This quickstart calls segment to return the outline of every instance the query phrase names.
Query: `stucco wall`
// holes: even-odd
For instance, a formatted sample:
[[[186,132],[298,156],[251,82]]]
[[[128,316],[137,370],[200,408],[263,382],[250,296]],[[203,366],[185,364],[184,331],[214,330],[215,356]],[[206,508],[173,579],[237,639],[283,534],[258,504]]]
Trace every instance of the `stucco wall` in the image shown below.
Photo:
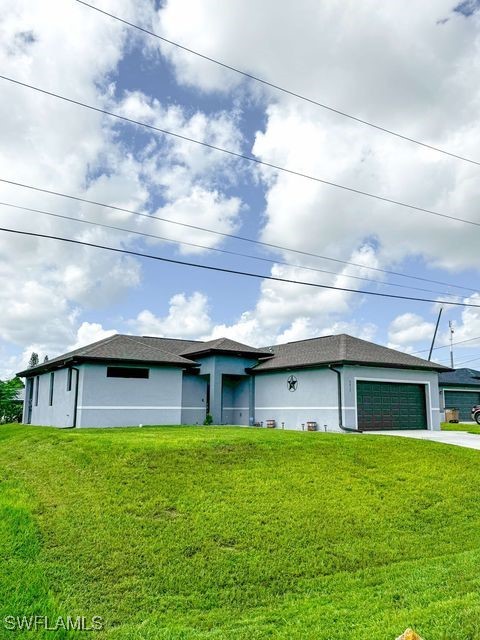
[[[285,429],[301,430],[303,425],[310,421],[317,422],[319,430],[339,430],[337,378],[335,373],[325,368],[320,369],[294,370],[255,374],[255,422],[265,422],[273,418],[277,424],[277,428],[282,428],[282,421]],[[287,380],[292,374],[297,380],[297,387],[295,391],[289,391]]]
[[[72,387],[71,391],[67,391],[67,382],[68,368],[56,370],[54,373],[54,383],[53,402],[50,407],[49,401],[50,379],[50,372],[28,379],[32,381],[33,387],[31,424],[62,427],[69,427],[73,426],[73,415],[75,391],[75,380],[76,372],[73,370],[72,379]],[[37,378],[39,383],[38,400],[38,404],[36,404],[36,392]],[[25,406],[24,422],[26,421],[28,408]]]
[[[223,381],[222,419],[222,423],[226,424],[245,425],[249,425],[250,408],[249,389],[251,382],[249,377],[231,378],[224,376]]]
[[[103,364],[82,364],[84,374],[78,409],[78,427],[124,426],[175,424],[181,424],[182,380],[182,370],[178,368],[155,366],[149,367],[151,376],[147,379],[117,378],[107,378],[107,366]]]
[[[207,380],[199,375],[193,375],[185,372],[183,375],[182,386],[182,399],[181,424],[203,424],[206,416]]]
[[[357,428],[356,395],[356,381],[361,380],[375,380],[389,382],[417,383],[425,386],[428,429],[440,430],[440,415],[438,381],[438,376],[436,372],[428,371],[356,366],[345,366],[342,371],[343,387],[343,417],[344,425],[351,428]]]
[[[192,375],[174,367],[151,366],[149,379],[121,378],[107,378],[107,366],[103,364],[80,364],[77,427],[118,426],[160,424],[202,424],[206,415],[207,381],[210,375],[210,410],[216,423],[224,423],[245,425],[274,419],[280,428],[301,430],[308,421],[316,422],[319,430],[339,431],[338,400],[338,379],[336,373],[327,368],[292,370],[258,373],[252,377],[245,375],[245,369],[253,364],[251,360],[227,356],[211,356],[201,360],[201,375]],[[342,383],[342,417],[344,427],[357,428],[356,386],[357,380],[370,380],[417,383],[425,386],[428,428],[440,429],[438,376],[435,372],[358,366],[340,367]],[[76,374],[73,370],[71,391],[67,391],[67,368],[55,371],[53,405],[49,405],[50,372],[39,376],[38,404],[36,404],[36,378],[33,377],[32,424],[68,427],[73,425]],[[298,382],[294,391],[289,391],[287,380],[292,374]]]

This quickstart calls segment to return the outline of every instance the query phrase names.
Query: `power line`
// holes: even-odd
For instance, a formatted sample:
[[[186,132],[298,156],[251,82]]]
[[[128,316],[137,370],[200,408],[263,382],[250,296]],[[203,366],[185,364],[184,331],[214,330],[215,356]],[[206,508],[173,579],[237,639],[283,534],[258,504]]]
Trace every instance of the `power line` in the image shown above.
[[[398,206],[442,218],[474,226],[480,228],[480,222],[453,216],[390,198],[338,183],[261,160],[255,157],[237,152],[202,141],[146,123],[76,100],[0,74],[0,78],[6,81],[81,107],[125,122],[143,127],[153,131],[224,153],[228,155],[279,171],[339,189]]]
[[[146,214],[134,210],[100,202],[69,194],[9,180],[4,178],[0,178],[0,182],[46,194],[57,196],[110,209],[121,212],[127,213],[149,219],[159,220],[167,223],[201,231],[270,248],[286,251],[310,257],[314,257],[333,262],[357,267],[396,276],[464,290],[477,293],[477,289],[467,287],[407,274],[373,267],[357,263],[321,255],[270,243],[246,237],[210,229],[161,217],[153,214]]]
[[[453,342],[452,344],[455,345],[462,344],[478,340],[480,340],[480,336],[476,337],[460,341]],[[450,347],[450,343],[449,343],[447,344],[446,344],[434,347],[434,350],[446,348]],[[429,348],[425,349],[423,349],[418,351],[412,352],[412,354],[423,353],[429,351]]]
[[[68,216],[43,210],[17,205],[7,202],[0,201],[0,205],[10,207],[19,210],[36,213],[55,218],[112,230],[123,232],[148,238],[157,239],[169,243],[182,245],[221,253],[244,258],[252,259],[273,264],[278,264],[300,269],[326,274],[358,280],[370,282],[381,285],[399,287],[405,289],[413,290],[443,295],[450,297],[460,297],[454,294],[394,283],[384,282],[375,279],[340,273],[312,267],[294,264],[287,262],[252,255],[214,247],[210,247],[196,243],[178,240],[162,236],[93,221]]]
[[[192,267],[212,271],[264,280],[307,286],[322,289],[374,296],[383,298],[405,300],[418,302],[448,304],[461,307],[467,307],[480,308],[480,304],[475,304],[459,302],[449,302],[438,300],[393,294],[354,289],[277,277],[275,276],[242,271],[220,267],[185,261],[153,255],[131,250],[107,246],[48,234],[44,234],[0,227],[0,231],[25,236],[47,239],[94,248],[159,261],[166,263]]]
[[[344,117],[401,139],[443,154],[475,165],[480,166],[480,162],[448,151],[430,144],[423,142],[387,128],[373,123],[308,97],[266,80],[190,48],[179,43],[166,38],[156,33],[99,8],[82,0],[75,0],[80,4],[85,6],[139,31],[151,36],[180,49],[250,79],[281,92]]]
[[[461,365],[462,365],[479,360],[480,360],[480,357],[475,357],[477,358],[474,358],[457,363],[457,368]]]

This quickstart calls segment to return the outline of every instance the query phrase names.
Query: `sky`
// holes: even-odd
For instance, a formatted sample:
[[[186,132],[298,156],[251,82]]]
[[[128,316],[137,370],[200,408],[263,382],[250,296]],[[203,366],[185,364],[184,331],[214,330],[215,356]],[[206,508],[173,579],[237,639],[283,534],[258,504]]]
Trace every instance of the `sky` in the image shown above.
[[[480,228],[390,204],[276,170],[70,104],[0,79],[0,178],[140,212],[140,216],[0,183],[0,227],[54,235],[192,262],[355,290],[347,292],[219,273],[0,231],[0,379],[25,367],[33,350],[50,358],[117,332],[205,340],[223,335],[258,347],[334,333],[346,333],[411,353],[427,356],[440,304],[372,297],[357,290],[480,304]],[[132,28],[72,0],[0,0],[0,74],[166,130],[286,168],[413,205],[480,223],[480,167],[395,137],[266,86]],[[477,0],[382,3],[371,0],[286,1],[221,0],[91,0],[92,4],[173,41],[294,92],[403,135],[480,162],[480,4]],[[434,360],[448,365],[449,320],[454,324],[455,364],[480,369],[480,308],[444,305]],[[66,220],[13,208],[15,204],[74,218]],[[275,249],[218,234],[231,234],[282,247]],[[81,221],[118,226],[131,232],[110,230]],[[216,234],[175,224],[165,220],[213,230]]]

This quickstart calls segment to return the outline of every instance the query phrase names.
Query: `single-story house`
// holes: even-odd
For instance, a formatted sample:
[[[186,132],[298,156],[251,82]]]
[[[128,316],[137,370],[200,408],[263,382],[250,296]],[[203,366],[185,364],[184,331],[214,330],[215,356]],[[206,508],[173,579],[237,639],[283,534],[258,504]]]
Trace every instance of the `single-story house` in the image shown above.
[[[63,427],[89,427],[167,424],[202,424],[209,413],[216,424],[259,425],[298,430],[312,428],[328,431],[396,429],[440,429],[438,372],[450,370],[440,365],[350,336],[342,334],[321,337],[262,348],[256,348],[224,338],[204,342],[198,341],[124,335],[116,335],[50,360],[19,373],[26,381],[25,423]]]
[[[472,422],[471,410],[474,405],[480,405],[480,371],[467,368],[461,368],[451,371],[441,372],[439,376],[440,400],[440,405],[442,413],[447,409],[457,409],[459,412],[459,420],[462,422]]]

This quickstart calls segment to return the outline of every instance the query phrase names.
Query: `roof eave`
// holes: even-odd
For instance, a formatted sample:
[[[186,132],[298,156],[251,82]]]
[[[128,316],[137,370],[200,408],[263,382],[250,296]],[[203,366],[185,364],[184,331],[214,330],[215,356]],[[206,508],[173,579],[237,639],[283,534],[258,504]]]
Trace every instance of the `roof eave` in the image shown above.
[[[86,356],[76,356],[69,358],[43,363],[35,367],[29,368],[16,374],[19,377],[31,377],[68,366],[75,364],[79,364],[91,362],[94,363],[126,363],[134,365],[155,366],[166,366],[174,368],[179,368],[186,369],[198,367],[197,363],[193,361],[189,362],[173,362],[157,360],[143,360],[123,358],[113,358]]]
[[[350,360],[338,360],[336,361],[312,363],[299,365],[287,365],[258,369],[255,367],[247,369],[248,373],[260,373],[273,371],[290,370],[310,369],[315,368],[326,368],[330,366],[342,366],[347,365],[373,367],[383,368],[406,369],[445,372],[452,371],[452,369],[432,363],[432,366],[388,363],[369,362]]]

